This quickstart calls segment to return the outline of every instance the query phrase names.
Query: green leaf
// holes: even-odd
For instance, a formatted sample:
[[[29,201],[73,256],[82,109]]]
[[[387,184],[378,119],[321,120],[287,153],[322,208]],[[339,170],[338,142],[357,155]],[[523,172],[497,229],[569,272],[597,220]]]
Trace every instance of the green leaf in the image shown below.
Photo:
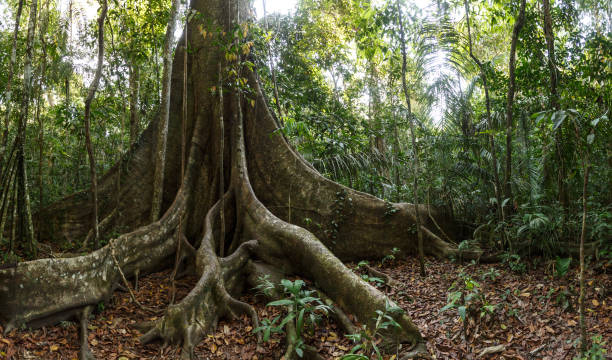
[[[301,358],[303,357],[303,350],[300,348],[296,348],[295,351],[297,355]]]
[[[293,313],[289,313],[281,322],[279,325],[279,329],[282,329],[287,323],[291,321],[295,318],[295,314]]]
[[[460,316],[463,321],[465,321],[466,317],[466,306],[459,306],[457,309]]]
[[[268,341],[270,337],[271,329],[272,328],[268,327],[264,329],[264,332],[263,341],[266,342]]]
[[[570,264],[572,259],[570,257],[566,258],[562,258],[558,257],[556,259],[556,267],[555,265],[556,271],[556,276],[558,277],[562,277],[568,272]]]
[[[301,309],[301,310],[298,316],[296,326],[296,335],[299,339],[301,336],[304,320],[304,317],[305,309]]]
[[[587,136],[587,142],[588,144],[592,144],[595,138],[595,134],[592,133]]]
[[[561,110],[554,112],[551,119],[552,119],[553,123],[554,123],[553,130],[557,130],[561,125],[567,116],[567,115],[564,110]]]
[[[293,303],[294,302],[288,299],[282,299],[280,300],[274,301],[267,304],[267,306],[283,306],[292,305]]]

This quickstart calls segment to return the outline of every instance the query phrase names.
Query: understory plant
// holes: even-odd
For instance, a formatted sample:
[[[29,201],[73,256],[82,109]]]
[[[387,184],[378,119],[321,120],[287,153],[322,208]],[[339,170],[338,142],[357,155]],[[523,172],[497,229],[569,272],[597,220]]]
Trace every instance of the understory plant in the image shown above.
[[[375,325],[372,329],[363,324],[359,333],[346,335],[346,337],[352,340],[356,345],[351,349],[349,353],[339,358],[342,360],[368,360],[372,358],[379,360],[383,359],[377,340],[380,336],[382,331],[400,327],[400,326],[394,319],[392,315],[397,314],[402,314],[403,310],[386,300],[384,311],[380,310],[376,310]]]
[[[301,358],[304,354],[305,344],[303,336],[305,328],[310,327],[314,332],[314,325],[320,320],[322,315],[327,315],[331,308],[330,306],[324,304],[320,298],[315,295],[317,291],[304,289],[305,282],[299,279],[294,281],[284,279],[280,281],[280,289],[284,298],[267,303],[267,306],[282,307],[285,315],[279,315],[271,319],[262,319],[262,324],[253,330],[254,333],[263,332],[263,341],[269,341],[271,334],[276,333],[288,333],[288,341],[293,348],[296,354]],[[274,293],[275,285],[267,278],[263,278],[260,285],[257,288],[266,295],[270,296]],[[286,328],[288,324],[293,324],[295,331],[295,336],[289,334]]]
[[[498,306],[489,302],[484,293],[480,291],[481,285],[466,274],[462,273],[459,275],[462,281],[456,281],[451,285],[447,299],[447,304],[439,311],[442,312],[455,308],[463,323],[463,328],[464,334],[467,338],[468,323],[471,321],[475,322],[493,314]]]

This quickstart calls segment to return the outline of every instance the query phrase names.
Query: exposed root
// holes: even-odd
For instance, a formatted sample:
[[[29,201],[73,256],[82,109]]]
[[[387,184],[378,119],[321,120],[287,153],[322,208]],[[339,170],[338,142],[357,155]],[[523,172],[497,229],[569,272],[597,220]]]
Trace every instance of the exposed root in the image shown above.
[[[337,324],[339,324],[346,334],[354,334],[358,333],[358,329],[349,318],[347,314],[339,307],[334,304],[333,300],[329,298],[326,294],[319,290],[318,291],[319,296],[323,301],[324,303],[332,309],[330,314]]]
[[[400,359],[402,360],[415,359],[432,359],[432,358],[429,352],[426,347],[425,343],[421,342],[415,346],[407,352],[402,355]]]
[[[153,324],[146,334],[141,337],[141,342],[145,343],[160,338],[166,343],[182,344],[181,359],[194,359],[193,349],[206,335],[215,328],[220,318],[227,316],[237,316],[244,313],[251,317],[255,326],[259,324],[255,310],[249,305],[233,298],[230,294],[242,281],[242,270],[250,258],[251,249],[257,246],[257,241],[244,242],[233,254],[225,258],[219,258],[215,251],[217,243],[213,237],[216,222],[220,212],[220,202],[217,202],[208,212],[205,219],[205,226],[203,238],[197,251],[196,269],[200,276],[199,281],[184,299],[178,303],[169,306],[165,315]],[[233,195],[229,190],[225,197],[229,198]]]
[[[397,289],[401,287],[401,284],[393,278],[385,273],[378,270],[366,264],[365,268],[369,275],[372,276],[378,277],[383,279],[386,285],[390,286],[389,287]]]
[[[228,307],[228,311],[234,318],[238,318],[239,314],[245,314],[249,316],[253,324],[253,328],[259,327],[259,322],[257,314],[253,306],[244,302],[238,300],[228,295],[227,302]],[[261,332],[257,332],[257,337],[258,343],[262,343],[262,336]]]
[[[85,306],[79,315],[79,341],[81,345],[79,353],[79,360],[95,360],[95,358],[89,347],[88,340],[88,318],[91,311],[91,306]]]
[[[247,234],[257,234],[261,247],[266,249],[265,253],[269,256],[276,254],[278,258],[286,258],[292,271],[305,275],[317,283],[341,308],[349,310],[369,326],[374,326],[373,316],[377,310],[384,310],[390,301],[384,294],[365,282],[349,269],[309,231],[281,220],[274,215],[257,199],[250,183],[246,164],[242,120],[239,112],[239,119],[233,130],[233,157],[232,178],[238,205],[245,209],[244,223]],[[410,343],[412,347],[423,341],[419,331],[406,314],[394,315],[400,327],[387,337],[397,344]],[[293,352],[288,348],[287,356]]]

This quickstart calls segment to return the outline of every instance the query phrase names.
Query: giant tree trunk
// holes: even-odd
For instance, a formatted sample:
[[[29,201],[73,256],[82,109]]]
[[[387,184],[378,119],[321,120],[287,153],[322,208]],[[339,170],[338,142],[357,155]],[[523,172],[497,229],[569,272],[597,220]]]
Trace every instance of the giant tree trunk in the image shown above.
[[[164,215],[154,223],[149,223],[158,121],[154,121],[122,160],[100,180],[100,216],[109,226],[126,232],[101,249],[80,257],[29,261],[0,270],[0,319],[7,330],[22,324],[36,326],[79,315],[86,320],[90,306],[111,296],[122,275],[118,268],[127,276],[159,270],[175,257],[177,235],[182,241],[178,258],[195,257],[195,270],[201,279],[182,302],[169,306],[163,317],[151,325],[142,341],[159,338],[182,346],[184,357],[191,358],[193,348],[206,333],[214,329],[219,319],[240,312],[254,313],[248,305],[235,300],[249,274],[253,278],[264,267],[276,269],[286,275],[294,274],[309,278],[344,310],[355,314],[361,322],[370,323],[377,309],[384,310],[387,298],[348,269],[341,261],[385,256],[395,247],[408,254],[416,254],[417,240],[414,231],[415,211],[420,211],[422,219],[429,219],[424,205],[391,204],[398,211],[389,213],[389,204],[375,197],[346,188],[323,177],[304,161],[276,131],[279,124],[270,112],[254,72],[242,70],[251,91],[242,95],[234,89],[224,88],[223,105],[211,89],[218,84],[218,63],[225,63],[225,53],[214,45],[218,39],[193,35],[189,38],[186,134],[188,152],[184,179],[177,179],[181,164],[181,124],[183,61],[174,61],[162,210]],[[70,196],[42,211],[45,224],[38,224],[44,237],[82,238],[87,234],[91,210],[87,191]],[[213,19],[226,33],[237,12],[248,15],[247,1],[228,2],[220,0],[193,0],[192,7],[201,14],[189,23],[189,34],[200,34],[199,25]],[[396,315],[400,327],[387,337],[389,341],[408,344],[402,351],[423,348],[423,337],[406,314]],[[427,221],[421,226],[425,237],[424,252],[441,257],[455,254],[455,249],[440,239]],[[226,257],[218,256],[222,217],[225,222],[224,240]],[[443,228],[452,225],[441,213],[432,208],[431,214]],[[224,151],[220,152],[220,113],[223,117]],[[120,175],[122,187],[118,195],[115,185]],[[175,56],[180,59],[185,49],[178,47]],[[220,156],[228,167],[219,168]],[[224,194],[223,218],[220,193]]]

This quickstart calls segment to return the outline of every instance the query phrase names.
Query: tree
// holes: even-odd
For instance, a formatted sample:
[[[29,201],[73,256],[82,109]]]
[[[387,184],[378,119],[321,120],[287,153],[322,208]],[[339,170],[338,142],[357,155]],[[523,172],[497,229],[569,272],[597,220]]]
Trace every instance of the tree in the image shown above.
[[[89,162],[91,181],[92,215],[93,235],[93,244],[95,250],[99,247],[99,216],[97,176],[95,157],[91,139],[90,125],[91,109],[91,104],[97,91],[102,74],[102,70],[104,57],[104,24],[108,8],[107,4],[107,0],[100,0],[100,13],[98,19],[98,50],[97,65],[94,77],[89,87],[85,103],[84,121],[85,131],[85,139]]]
[[[542,0],[543,25],[547,48],[548,56],[547,62],[550,73],[550,107],[556,111],[561,110],[558,93],[559,76],[560,74],[557,68],[556,62],[554,38],[553,25],[551,13],[551,8],[549,0]],[[561,130],[555,134],[555,148],[559,167],[557,175],[558,199],[562,207],[567,211],[569,204],[569,191],[565,182],[567,177],[564,158],[561,150],[562,148],[563,136]]]
[[[504,196],[512,201],[512,189],[511,185],[512,163],[512,143],[513,121],[513,107],[515,88],[516,50],[519,35],[525,21],[525,9],[526,1],[522,0],[521,3],[519,13],[514,25],[512,34],[509,63],[509,73],[507,99],[506,112],[506,166],[504,186]]]
[[[421,227],[422,222],[421,215],[416,207],[419,202],[418,193],[419,158],[415,130],[414,120],[411,108],[411,103],[410,92],[408,88],[406,76],[407,57],[405,35],[404,30],[404,26],[402,18],[402,11],[399,0],[396,3],[398,15],[398,21],[400,32],[400,36],[402,60],[402,87],[407,109],[407,115],[409,124],[413,155],[413,185],[415,213],[415,218],[418,240],[418,250],[420,265],[420,272],[421,276],[426,276],[424,261],[423,238],[423,231]]]
[[[179,8],[179,4],[178,0],[173,0],[170,12],[170,16],[164,42],[163,55],[162,95],[161,104],[161,113],[157,131],[157,144],[155,156],[155,169],[153,195],[151,213],[151,221],[156,221],[161,216],[162,197],[164,186],[164,173],[166,162],[167,137],[170,106],[170,98],[172,74],[172,56],[173,40]]]
[[[390,204],[372,196],[346,188],[321,176],[278,133],[278,121],[270,112],[256,75],[248,66],[249,60],[236,64],[239,57],[249,57],[248,23],[241,21],[249,13],[248,1],[194,0],[191,9],[196,15],[187,25],[190,35],[187,70],[182,60],[173,62],[165,167],[160,220],[150,221],[155,169],[152,165],[158,148],[157,130],[163,120],[159,118],[146,129],[130,152],[99,181],[101,219],[116,211],[122,215],[115,221],[128,231],[90,254],[71,258],[45,259],[16,264],[0,270],[0,318],[6,330],[25,324],[34,327],[76,316],[80,318],[83,354],[87,354],[87,317],[92,306],[108,298],[122,278],[158,270],[179,248],[176,239],[180,239],[179,265],[190,257],[199,281],[182,301],[170,306],[163,317],[149,324],[141,340],[147,342],[158,338],[181,345],[184,358],[193,358],[193,348],[223,317],[246,313],[257,319],[252,307],[235,299],[247,277],[252,284],[263,274],[275,272],[307,276],[336,303],[338,308],[355,314],[359,320],[372,326],[376,310],[384,310],[389,301],[384,294],[365,282],[340,261],[387,255],[395,247],[406,253],[417,253],[417,239],[410,230],[418,216],[428,220],[428,210],[449,235],[454,224],[440,211],[415,204]],[[82,238],[87,232],[92,211],[88,191],[72,195],[42,211],[47,222],[40,224],[42,234]],[[399,313],[393,315],[401,327],[390,329],[384,338],[391,344],[406,343],[404,350],[409,356],[424,350],[423,337],[408,316]],[[424,238],[424,253],[442,257],[457,254],[456,249],[440,239],[428,221],[423,221],[421,228]],[[185,176],[177,179],[181,164],[181,114],[183,95],[187,98]],[[213,88],[219,85],[218,63],[222,63],[223,103]],[[185,70],[187,74],[187,93],[183,94],[181,86]],[[217,256],[220,243],[225,243],[225,257]],[[180,60],[186,49],[179,47],[174,56]],[[121,193],[114,197],[119,175],[121,179]],[[225,145],[222,153],[215,133],[220,135]],[[218,167],[221,156],[226,167]],[[224,121],[222,134],[219,114]],[[225,185],[220,190],[221,176]]]
[[[474,55],[472,45],[472,37],[471,33],[469,0],[464,0],[464,4],[465,10],[468,35],[468,42],[469,56],[479,68],[480,76],[483,86],[485,95],[486,117],[486,121],[488,129],[489,151],[491,155],[491,158],[494,183],[494,190],[498,212],[498,220],[505,223],[505,217],[502,204],[501,190],[502,192],[501,183],[499,177],[497,153],[495,143],[493,131],[494,128],[491,113],[491,105],[489,93],[489,88],[487,80],[487,75],[484,64]]]
[[[20,0],[17,9],[12,42],[10,61],[8,72],[7,84],[5,91],[6,104],[4,127],[2,138],[2,154],[0,160],[4,154],[9,134],[9,124],[11,108],[12,82],[16,60],[17,42],[21,17],[23,6],[23,0]]]
[[[24,64],[24,75],[23,94],[20,103],[20,111],[17,126],[16,148],[17,170],[17,210],[19,217],[19,234],[22,240],[25,239],[29,245],[29,250],[32,254],[36,254],[37,248],[35,243],[28,188],[27,171],[25,161],[25,148],[27,119],[29,115],[29,107],[32,94],[33,77],[32,64],[35,32],[37,19],[37,1],[33,0],[30,6],[30,13],[28,23],[28,27],[26,45],[26,54]]]

